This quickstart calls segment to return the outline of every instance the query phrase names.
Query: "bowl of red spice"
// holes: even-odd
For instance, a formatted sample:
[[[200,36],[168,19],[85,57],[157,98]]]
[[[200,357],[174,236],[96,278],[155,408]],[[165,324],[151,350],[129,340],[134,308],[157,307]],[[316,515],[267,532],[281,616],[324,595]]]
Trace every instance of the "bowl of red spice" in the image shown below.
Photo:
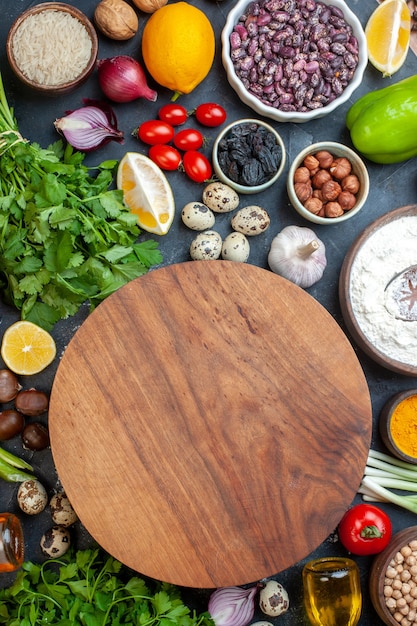
[[[383,407],[379,417],[379,429],[383,442],[391,454],[403,461],[415,464],[417,464],[417,388],[412,389],[399,392],[390,398]]]
[[[19,80],[27,87],[49,96],[57,96],[71,92],[83,83],[92,73],[96,64],[98,52],[98,38],[94,26],[83,12],[71,5],[59,2],[44,2],[28,9],[18,16],[9,30],[6,42],[6,52],[11,69]]]

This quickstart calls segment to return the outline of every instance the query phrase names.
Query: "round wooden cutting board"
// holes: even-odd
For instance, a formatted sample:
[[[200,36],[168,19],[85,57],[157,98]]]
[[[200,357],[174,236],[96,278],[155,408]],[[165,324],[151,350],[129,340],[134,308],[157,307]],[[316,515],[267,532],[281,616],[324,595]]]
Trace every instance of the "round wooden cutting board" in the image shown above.
[[[185,262],[154,270],[118,290],[95,309],[71,339],[58,368],[50,399],[49,424],[53,456],[60,479],[82,523],[99,544],[113,556],[145,576],[188,587],[209,588],[246,584],[276,574],[309,555],[333,531],[352,501],[361,480],[371,439],[372,411],[366,379],[349,341],[329,313],[305,291],[271,272],[251,265],[222,261]]]

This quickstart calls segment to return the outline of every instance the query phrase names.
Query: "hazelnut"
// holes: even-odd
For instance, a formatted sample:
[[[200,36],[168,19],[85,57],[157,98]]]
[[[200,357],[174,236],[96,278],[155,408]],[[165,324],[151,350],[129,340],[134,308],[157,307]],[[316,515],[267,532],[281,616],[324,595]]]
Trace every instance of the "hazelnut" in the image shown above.
[[[334,159],[333,155],[329,152],[325,150],[321,150],[316,153],[315,156],[319,163],[319,167],[323,169],[329,169],[332,164]]]
[[[323,206],[323,202],[318,198],[312,196],[311,198],[307,199],[305,203],[304,202],[304,207],[309,211],[314,214],[318,214],[320,210],[321,210]]]
[[[104,35],[114,40],[126,40],[131,38],[136,34],[139,25],[137,15],[134,9],[128,3],[123,0],[101,0],[96,7],[94,14],[94,20],[97,27]]]
[[[356,196],[350,192],[348,191],[342,191],[337,198],[337,200],[340,205],[344,211],[347,211],[353,208],[356,203]]]
[[[321,189],[324,183],[332,179],[332,176],[328,170],[324,169],[319,169],[313,177],[312,180],[313,187],[316,189]]]
[[[313,155],[307,155],[304,160],[303,162],[304,166],[308,168],[308,170],[313,171],[317,171],[319,167],[319,162],[317,158]]]
[[[340,185],[337,181],[333,180],[329,180],[322,185],[321,189],[323,200],[328,201],[333,201],[338,197],[342,190]]]
[[[301,182],[301,183],[310,181],[310,172],[307,167],[302,166],[298,168],[297,168],[294,174],[294,183]]]
[[[348,191],[354,194],[358,193],[358,192],[360,188],[360,184],[359,180],[357,176],[353,174],[350,174],[341,180],[341,186],[343,191]]]
[[[352,169],[352,165],[348,159],[344,157],[340,157],[335,159],[330,167],[330,171],[334,178],[341,180],[350,174]]]
[[[338,202],[334,201],[330,201],[325,204],[324,207],[325,212],[325,216],[329,218],[339,217],[339,216],[343,215],[344,212],[342,208]]]
[[[307,182],[308,183],[295,183],[294,188],[295,193],[300,202],[304,204],[306,200],[312,196],[312,188],[311,184]]]

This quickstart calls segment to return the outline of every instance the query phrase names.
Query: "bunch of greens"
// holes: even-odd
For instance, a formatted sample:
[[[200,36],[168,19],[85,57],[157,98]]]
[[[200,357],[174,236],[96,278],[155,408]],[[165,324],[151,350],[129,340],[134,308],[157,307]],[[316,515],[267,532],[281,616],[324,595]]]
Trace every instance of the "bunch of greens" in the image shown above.
[[[60,559],[52,559],[40,565],[29,562],[24,563],[11,587],[0,591],[0,624],[11,626],[34,626],[38,624],[53,624],[57,626],[118,626],[122,624],[134,626],[214,626],[208,612],[198,614],[182,602],[179,588],[169,584],[152,581],[152,591],[150,583],[134,575],[119,562],[100,549],[88,549],[68,553]]]
[[[4,301],[21,311],[21,318],[29,320],[48,330],[60,319],[74,315],[82,304],[88,300],[91,309],[125,283],[147,272],[150,267],[161,262],[162,258],[156,242],[152,240],[138,242],[139,229],[136,218],[123,203],[123,191],[112,188],[118,161],[106,161],[94,168],[89,168],[83,164],[85,155],[58,141],[46,149],[21,137],[14,114],[7,101],[2,78],[0,73],[0,288]],[[92,176],[89,169],[97,171],[97,176]]]

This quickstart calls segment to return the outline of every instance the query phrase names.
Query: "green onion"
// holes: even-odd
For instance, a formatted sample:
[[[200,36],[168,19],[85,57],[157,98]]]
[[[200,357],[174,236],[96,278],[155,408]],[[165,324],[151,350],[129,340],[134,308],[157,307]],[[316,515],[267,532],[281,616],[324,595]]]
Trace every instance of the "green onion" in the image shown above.
[[[26,471],[32,472],[33,468],[30,464],[16,456],[10,452],[0,447],[0,478],[8,482],[22,482],[29,479],[35,480],[36,478],[33,474]]]
[[[417,513],[417,495],[413,495],[413,492],[417,492],[417,466],[395,458],[387,454],[374,450],[370,450],[361,484],[358,491],[366,501],[385,502],[389,502],[412,512]]]

